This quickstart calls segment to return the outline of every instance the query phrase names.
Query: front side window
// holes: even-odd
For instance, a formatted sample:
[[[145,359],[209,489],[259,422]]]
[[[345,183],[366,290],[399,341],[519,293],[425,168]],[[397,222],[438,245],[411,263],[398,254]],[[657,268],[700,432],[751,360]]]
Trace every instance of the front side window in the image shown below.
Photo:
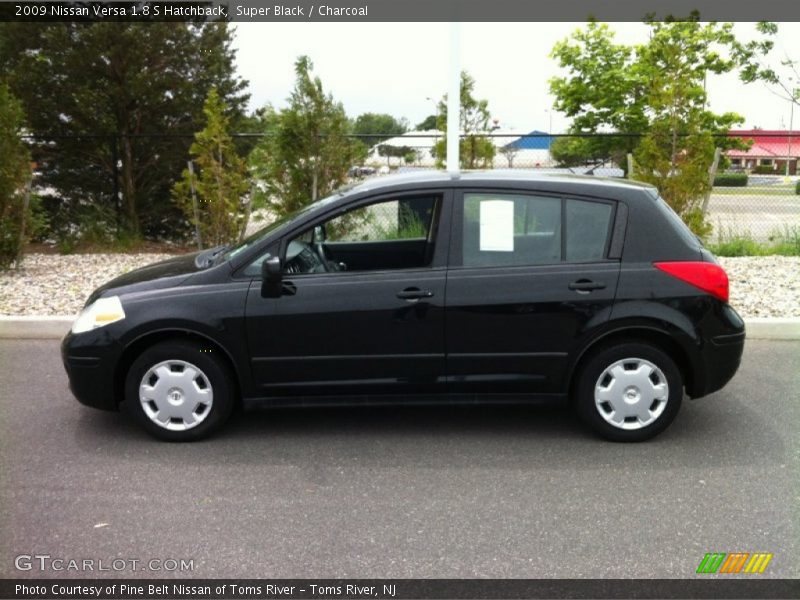
[[[433,198],[415,198],[399,200],[389,200],[357,208],[347,212],[326,222],[323,226],[325,231],[325,238],[328,243],[343,242],[376,242],[409,239],[427,239],[432,220],[435,202]]]
[[[436,215],[440,204],[437,197],[427,196],[384,200],[361,206],[340,214],[314,226],[293,237],[288,244],[284,261],[284,271],[288,274],[307,274],[311,273],[367,271],[422,268],[431,265],[435,243]]]

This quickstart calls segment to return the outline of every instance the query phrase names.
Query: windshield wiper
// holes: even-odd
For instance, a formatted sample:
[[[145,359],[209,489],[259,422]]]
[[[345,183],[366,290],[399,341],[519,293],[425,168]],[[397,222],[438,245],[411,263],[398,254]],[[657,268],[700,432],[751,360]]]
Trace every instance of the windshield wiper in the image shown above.
[[[195,262],[199,268],[204,268],[212,265],[216,257],[218,256],[228,249],[229,245],[222,245],[207,250],[198,255]]]

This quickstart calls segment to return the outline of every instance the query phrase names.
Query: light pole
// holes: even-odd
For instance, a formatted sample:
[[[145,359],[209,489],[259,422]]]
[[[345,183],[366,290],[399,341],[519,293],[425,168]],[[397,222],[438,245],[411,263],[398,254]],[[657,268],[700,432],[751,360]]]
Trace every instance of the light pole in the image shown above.
[[[548,115],[549,119],[548,136],[548,159],[550,159],[549,155],[551,150],[552,140],[552,121],[553,117],[551,109],[545,109],[544,112]]]
[[[797,89],[793,88],[791,89],[790,110],[789,135],[788,140],[787,156],[785,172],[785,176],[788,178],[790,174],[790,164],[792,157],[793,114],[794,110],[794,106],[797,100]]]
[[[459,172],[460,160],[459,154],[460,148],[459,142],[460,138],[459,124],[460,118],[460,75],[461,71],[460,60],[460,22],[452,22],[450,26],[450,66],[447,107],[446,166],[446,170],[453,176],[457,176]]]
[[[433,97],[427,96],[426,100],[431,102],[434,106],[434,115],[436,118],[437,122],[438,122],[439,112],[439,104]]]

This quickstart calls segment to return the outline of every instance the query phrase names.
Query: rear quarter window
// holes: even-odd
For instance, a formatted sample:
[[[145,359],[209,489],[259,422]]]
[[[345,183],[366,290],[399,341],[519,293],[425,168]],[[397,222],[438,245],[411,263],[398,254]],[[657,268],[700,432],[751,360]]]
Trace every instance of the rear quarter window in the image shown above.
[[[597,202],[567,199],[565,208],[566,226],[566,262],[589,262],[602,260],[605,256],[605,251],[609,234],[611,219],[613,210],[611,204]]]

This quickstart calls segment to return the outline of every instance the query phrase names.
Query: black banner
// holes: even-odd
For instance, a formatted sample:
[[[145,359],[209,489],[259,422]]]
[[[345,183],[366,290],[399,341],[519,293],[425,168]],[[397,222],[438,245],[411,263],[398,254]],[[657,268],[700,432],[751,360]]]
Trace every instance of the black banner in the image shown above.
[[[663,599],[682,598],[705,599],[800,599],[800,580],[772,579],[750,576],[743,578],[620,580],[517,579],[497,580],[398,579],[394,580],[297,580],[235,579],[213,580],[59,579],[0,579],[0,599],[48,599],[71,600],[93,599],[168,600],[256,599],[319,600],[325,599],[344,600],[435,600],[575,598],[615,599],[620,598]]]
[[[759,2],[740,0],[628,0],[490,0],[247,0],[177,1],[161,0],[131,2],[27,1],[0,0],[0,21],[48,22],[71,21],[194,21],[273,22],[299,21],[334,22],[442,22],[451,21],[474,22],[580,22],[592,18],[602,21],[640,21],[648,15],[658,18],[674,17],[685,18],[696,10],[703,21],[800,21],[800,3],[795,0],[763,0]]]

